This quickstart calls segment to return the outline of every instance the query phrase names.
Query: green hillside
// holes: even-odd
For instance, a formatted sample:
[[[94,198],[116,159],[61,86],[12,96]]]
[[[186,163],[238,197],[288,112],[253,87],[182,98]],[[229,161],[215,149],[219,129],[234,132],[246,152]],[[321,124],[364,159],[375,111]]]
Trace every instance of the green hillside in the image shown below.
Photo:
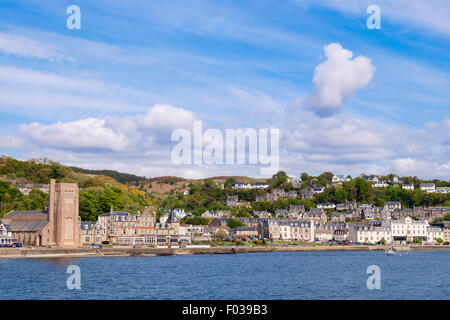
[[[0,157],[0,217],[12,210],[26,210],[47,209],[48,197],[46,193],[35,189],[28,195],[24,195],[16,188],[16,184],[29,183],[49,184],[50,179],[56,179],[57,182],[64,182],[77,183],[80,189],[80,205],[79,209],[82,220],[96,220],[97,216],[108,211],[112,205],[115,210],[125,210],[133,214],[147,206],[152,204],[152,200],[147,196],[145,192],[134,187],[125,185],[108,176],[87,174],[76,172],[71,168],[52,161],[48,159],[44,159],[23,161],[17,160],[10,157]]]

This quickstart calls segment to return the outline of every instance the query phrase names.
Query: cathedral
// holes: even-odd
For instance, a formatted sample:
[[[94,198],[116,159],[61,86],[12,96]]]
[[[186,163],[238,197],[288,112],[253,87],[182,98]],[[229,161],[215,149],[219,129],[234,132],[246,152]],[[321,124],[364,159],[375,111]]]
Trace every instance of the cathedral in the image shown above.
[[[49,201],[48,210],[40,210],[12,211],[5,215],[1,221],[17,240],[24,245],[52,247],[73,248],[80,246],[80,233],[79,229],[80,219],[78,211],[79,191],[77,183],[56,183],[53,179],[50,181],[49,194]]]

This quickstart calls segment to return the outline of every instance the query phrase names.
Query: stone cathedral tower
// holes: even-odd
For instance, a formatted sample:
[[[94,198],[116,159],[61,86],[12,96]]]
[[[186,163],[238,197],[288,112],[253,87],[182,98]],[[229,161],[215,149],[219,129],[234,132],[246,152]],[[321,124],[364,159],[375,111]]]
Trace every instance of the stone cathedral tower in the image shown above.
[[[80,247],[80,238],[79,225],[80,221],[79,214],[79,191],[77,183],[56,183],[53,178],[50,182],[48,215],[49,215],[48,231],[49,235],[49,246],[64,247]]]

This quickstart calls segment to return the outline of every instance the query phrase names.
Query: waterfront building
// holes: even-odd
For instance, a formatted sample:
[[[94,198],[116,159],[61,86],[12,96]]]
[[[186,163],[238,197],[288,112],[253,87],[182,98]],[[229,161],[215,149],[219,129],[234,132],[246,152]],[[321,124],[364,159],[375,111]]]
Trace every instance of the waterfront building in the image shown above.
[[[145,208],[142,212],[138,210],[137,214],[133,214],[123,211],[114,211],[113,207],[111,207],[109,212],[103,214],[98,217],[99,230],[105,230],[101,232],[102,238],[102,242],[119,245],[144,244],[152,245],[156,244],[156,237],[158,233],[155,227],[156,216],[156,212],[149,207]],[[174,223],[179,225],[177,216],[175,212],[171,212],[166,218],[163,225],[170,225]]]
[[[326,224],[317,224],[316,226],[315,224],[314,235],[315,240],[319,241],[326,242],[332,241],[333,237],[334,230],[333,230]]]
[[[426,243],[430,244],[434,244],[437,243],[437,239],[445,240],[444,239],[444,235],[443,228],[442,228],[438,226],[428,226],[427,229],[427,238]]]
[[[410,217],[406,217],[401,219],[395,220],[391,220],[390,224],[392,233],[392,237],[394,242],[410,242],[414,241],[414,238],[417,238],[424,242],[428,241],[428,233],[427,229],[429,226],[428,222],[421,220],[415,220]]]
[[[389,245],[392,241],[391,229],[389,225],[362,224],[361,224],[354,224],[349,226],[348,241],[355,243],[378,244],[384,239]]]
[[[98,244],[102,244],[102,241],[107,230],[101,229],[101,225],[96,222],[92,221],[82,221],[80,224],[80,237],[81,245],[90,245],[94,243]]]
[[[0,220],[0,244],[3,245],[11,245],[18,242],[18,239],[12,236],[12,234],[11,229],[9,225],[4,223]]]
[[[313,241],[314,237],[314,224],[308,221],[303,221],[284,219],[262,219],[260,226],[260,233],[263,238],[267,238],[272,240],[291,241],[302,241],[309,242]]]
[[[5,224],[9,225],[12,235],[17,238],[19,242],[26,245],[56,247],[76,247],[80,246],[80,235],[79,228],[80,220],[78,212],[78,196],[79,192],[77,183],[57,183],[52,178],[49,188],[49,201],[48,210],[38,210],[12,211],[6,214],[2,220]]]
[[[442,221],[434,224],[432,225],[435,226],[440,227],[442,230],[442,238],[444,242],[450,242],[450,221]]]
[[[231,234],[233,238],[238,239],[244,239],[248,238],[257,237],[259,236],[259,233],[258,228],[252,227],[236,227],[238,228],[231,229]]]
[[[348,239],[349,232],[348,229],[347,224],[343,222],[339,222],[338,224],[337,222],[333,228],[333,240],[338,242],[347,241]]]

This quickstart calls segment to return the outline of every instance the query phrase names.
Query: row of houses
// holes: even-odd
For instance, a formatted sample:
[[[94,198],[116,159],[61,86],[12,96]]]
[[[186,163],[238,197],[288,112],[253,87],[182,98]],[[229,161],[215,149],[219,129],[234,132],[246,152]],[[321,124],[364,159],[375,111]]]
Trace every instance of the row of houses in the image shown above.
[[[357,243],[364,243],[375,244],[384,241],[389,244],[413,242],[415,239],[419,239],[423,243],[427,243],[432,244],[436,243],[438,239],[442,239],[442,241],[450,241],[449,232],[450,225],[443,226],[437,225],[430,226],[427,220],[416,220],[410,217],[406,217],[398,220],[383,220],[370,223],[349,225],[349,229],[348,238],[350,242]]]
[[[269,187],[270,186],[266,183],[253,183],[255,184],[240,182],[236,182],[234,185],[234,189],[265,189]]]
[[[446,194],[450,193],[450,187],[436,187],[434,183],[423,183],[420,185],[420,189],[428,193],[437,193]]]
[[[269,239],[275,241],[302,241],[307,242],[320,241],[325,242],[332,241],[371,244],[376,244],[384,242],[387,244],[401,244],[409,242],[413,242],[416,238],[420,239],[422,243],[431,244],[437,243],[441,239],[446,242],[450,242],[450,222],[431,225],[425,220],[415,220],[410,217],[408,217],[397,220],[373,221],[368,223],[350,224],[341,221],[325,223],[311,220],[281,218],[237,218],[246,225],[245,226],[232,229],[227,228],[228,218],[214,220],[216,233],[219,228],[227,230],[227,234],[234,238],[252,238]]]
[[[97,221],[84,221],[80,223],[80,231],[81,245],[89,245],[93,243],[102,244],[106,243],[114,245],[136,245],[159,246],[168,246],[191,243],[191,237],[187,230],[180,227],[180,222],[173,211],[166,220],[167,221],[156,223],[156,212],[148,208],[136,214],[132,214],[124,211],[114,211],[112,207],[110,211],[99,216]]]

